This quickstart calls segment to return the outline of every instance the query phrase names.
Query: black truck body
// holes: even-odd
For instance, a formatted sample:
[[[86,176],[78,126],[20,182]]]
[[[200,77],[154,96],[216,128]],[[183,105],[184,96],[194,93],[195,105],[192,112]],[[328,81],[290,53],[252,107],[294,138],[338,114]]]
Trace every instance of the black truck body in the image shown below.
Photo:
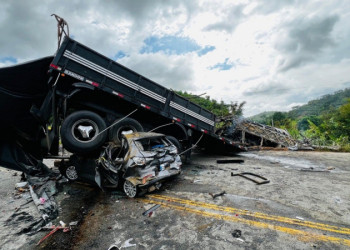
[[[11,128],[17,135],[23,133],[27,135],[27,141],[37,141],[40,145],[40,152],[43,156],[47,154],[58,155],[58,145],[60,133],[60,128],[67,118],[76,111],[83,110],[94,112],[104,120],[107,129],[116,121],[133,112],[129,118],[134,119],[142,125],[144,132],[160,127],[154,131],[175,137],[181,144],[183,150],[189,147],[199,139],[199,145],[208,148],[214,148],[233,152],[241,149],[233,141],[215,134],[215,123],[216,118],[214,114],[185,98],[116,62],[66,36],[63,42],[53,58],[42,59],[31,65],[16,66],[0,69],[1,121],[1,129]],[[26,76],[22,73],[29,75],[33,74],[35,79],[26,81]],[[20,92],[29,88],[29,94],[16,92]],[[103,138],[106,142],[110,135]],[[31,86],[36,86],[36,93]],[[18,105],[18,110],[12,110],[11,106],[16,109]],[[103,133],[108,133],[113,127]],[[17,89],[12,89],[17,85]],[[83,126],[84,130],[88,126]]]

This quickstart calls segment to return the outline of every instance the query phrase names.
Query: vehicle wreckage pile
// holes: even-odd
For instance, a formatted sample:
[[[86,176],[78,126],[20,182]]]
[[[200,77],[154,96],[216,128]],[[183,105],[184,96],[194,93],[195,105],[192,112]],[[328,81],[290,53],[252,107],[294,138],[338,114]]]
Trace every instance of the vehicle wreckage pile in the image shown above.
[[[313,147],[306,141],[302,142],[293,138],[286,130],[250,121],[241,117],[231,116],[218,118],[218,120],[224,124],[217,132],[219,134],[231,138],[234,142],[250,149],[262,148],[263,147],[284,148],[292,150],[313,150]]]

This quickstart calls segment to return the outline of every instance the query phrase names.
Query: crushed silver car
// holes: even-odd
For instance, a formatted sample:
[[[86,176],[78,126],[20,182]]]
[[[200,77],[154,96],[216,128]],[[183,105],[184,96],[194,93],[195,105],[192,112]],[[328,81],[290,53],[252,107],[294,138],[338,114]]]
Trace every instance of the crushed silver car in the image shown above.
[[[75,180],[80,179],[84,181],[84,176],[90,176],[90,183],[92,179],[102,188],[116,188],[120,185],[120,181],[123,181],[123,190],[128,197],[134,197],[139,194],[141,195],[147,192],[151,192],[160,188],[163,181],[173,176],[180,174],[182,164],[177,147],[162,134],[146,132],[137,132],[135,133],[123,134],[121,144],[110,143],[107,147],[104,148],[98,160],[87,160],[73,155],[69,161],[61,163],[60,169],[61,173],[71,180]]]
[[[121,145],[109,144],[99,159],[99,163],[103,166],[104,169],[117,174],[122,177],[124,181],[123,188],[126,195],[130,197],[135,197],[139,191],[142,193],[153,191],[161,186],[162,181],[172,176],[180,174],[182,163],[176,147],[167,139],[165,135],[156,133],[137,132],[137,133],[124,134]]]

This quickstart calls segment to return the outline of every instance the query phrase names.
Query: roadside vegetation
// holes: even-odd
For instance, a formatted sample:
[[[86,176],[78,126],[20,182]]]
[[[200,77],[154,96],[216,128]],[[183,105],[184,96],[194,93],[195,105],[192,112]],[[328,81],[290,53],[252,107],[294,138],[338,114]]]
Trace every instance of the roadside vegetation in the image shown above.
[[[204,97],[192,94],[185,91],[186,92],[178,91],[174,91],[178,94],[184,97],[197,104],[213,113],[217,116],[227,116],[231,115],[242,116],[243,112],[243,108],[245,104],[245,102],[240,103],[236,102],[231,102],[230,104],[226,104],[222,101],[218,102],[217,100],[213,99],[211,99],[209,95]]]
[[[296,139],[305,139],[310,141],[313,145],[338,148],[341,151],[345,151],[350,152],[350,89],[346,89],[344,90],[338,91],[333,94],[325,95],[318,99],[310,101],[305,105],[293,107],[292,111],[286,112],[273,112],[265,113],[249,118],[252,120],[260,123],[285,129]]]

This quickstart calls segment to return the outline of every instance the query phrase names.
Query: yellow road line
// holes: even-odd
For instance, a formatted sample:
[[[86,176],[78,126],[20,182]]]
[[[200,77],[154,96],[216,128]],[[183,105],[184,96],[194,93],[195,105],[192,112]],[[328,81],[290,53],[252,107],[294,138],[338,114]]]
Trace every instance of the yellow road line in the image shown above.
[[[275,221],[288,224],[295,225],[303,226],[316,229],[333,232],[342,234],[346,234],[350,235],[350,228],[339,227],[315,222],[298,220],[286,217],[270,215],[262,213],[256,212],[251,212],[246,210],[238,209],[230,207],[218,206],[218,205],[201,202],[183,199],[168,196],[158,195],[152,194],[154,195],[148,195],[149,198],[151,198],[169,201],[187,205],[192,206],[200,207],[214,210],[250,216],[261,219]]]
[[[139,200],[146,203],[150,203],[159,204],[166,207],[178,210],[192,213],[203,216],[227,221],[238,222],[261,228],[273,229],[277,231],[283,232],[292,235],[297,236],[300,240],[307,241],[320,241],[329,242],[346,245],[346,246],[350,246],[350,240],[329,236],[316,234],[300,230],[279,226],[262,222],[255,221],[236,217],[231,215],[222,215],[214,213],[186,207],[174,205],[168,203],[163,201],[158,201],[140,198]]]

